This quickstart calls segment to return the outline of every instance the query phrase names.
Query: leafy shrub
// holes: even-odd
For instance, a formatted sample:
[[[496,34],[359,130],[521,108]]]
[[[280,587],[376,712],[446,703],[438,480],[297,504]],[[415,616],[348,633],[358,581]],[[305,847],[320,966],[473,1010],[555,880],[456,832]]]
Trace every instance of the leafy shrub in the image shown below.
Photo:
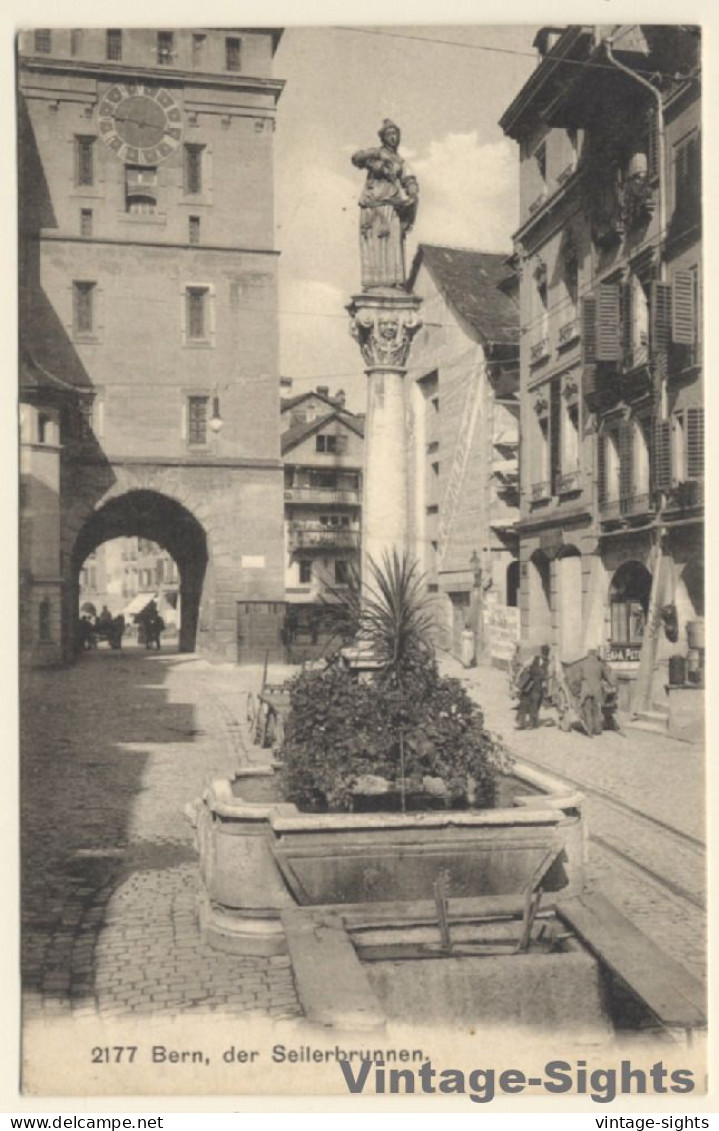
[[[394,783],[399,789],[402,776],[408,792],[418,791],[425,776],[443,779],[447,804],[455,807],[474,806],[490,807],[494,804],[496,776],[502,766],[503,752],[484,726],[483,714],[456,679],[442,678],[433,659],[418,674],[411,690],[386,681],[361,682],[348,670],[336,667],[299,674],[291,687],[291,708],[283,748],[283,795],[304,809],[348,811],[353,807],[358,779],[372,774]]]
[[[359,638],[369,645],[380,666],[372,682],[365,682],[337,663],[322,671],[302,672],[291,685],[291,709],[282,750],[284,796],[302,808],[346,811],[353,807],[360,779],[371,774],[394,783],[403,794],[421,791],[423,777],[441,778],[447,805],[489,807],[494,804],[497,772],[503,767],[504,750],[484,727],[483,714],[456,679],[441,677],[429,641],[432,621],[416,565],[397,553],[386,556],[381,566],[369,561],[370,582],[360,595],[355,588],[344,611],[339,610],[338,625],[359,624]]]

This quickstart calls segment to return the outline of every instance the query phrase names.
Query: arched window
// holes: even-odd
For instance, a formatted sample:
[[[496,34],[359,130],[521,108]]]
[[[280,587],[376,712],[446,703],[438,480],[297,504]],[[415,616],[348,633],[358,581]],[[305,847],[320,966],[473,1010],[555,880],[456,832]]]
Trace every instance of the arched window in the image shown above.
[[[641,644],[643,638],[651,591],[651,574],[642,563],[635,561],[627,561],[615,572],[610,589],[611,623],[611,644]]]

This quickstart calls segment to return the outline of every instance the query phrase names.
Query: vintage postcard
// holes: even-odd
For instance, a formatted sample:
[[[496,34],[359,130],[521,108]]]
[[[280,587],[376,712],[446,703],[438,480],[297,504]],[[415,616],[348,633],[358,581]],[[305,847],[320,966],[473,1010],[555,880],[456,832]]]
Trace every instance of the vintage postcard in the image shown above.
[[[546,23],[530,22],[320,25],[176,26],[22,26],[16,44],[20,521],[22,1092],[25,1097],[325,1095],[462,1101],[469,1112],[518,1097],[537,1105],[579,1097],[601,1114],[630,1096],[652,1108],[690,1111],[707,1092],[703,299],[702,216],[702,27],[695,23]]]

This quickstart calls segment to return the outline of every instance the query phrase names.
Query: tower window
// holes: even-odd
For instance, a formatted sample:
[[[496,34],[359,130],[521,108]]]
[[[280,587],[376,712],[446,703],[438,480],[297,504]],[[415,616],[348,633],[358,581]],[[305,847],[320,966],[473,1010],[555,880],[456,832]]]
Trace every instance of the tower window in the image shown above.
[[[84,237],[91,237],[93,233],[93,213],[92,209],[81,209],[80,214],[80,234]]]
[[[195,33],[192,37],[192,56],[193,66],[198,67],[204,60],[204,53],[207,35],[199,33]]]
[[[196,245],[200,243],[200,218],[196,216],[189,216],[189,231],[188,233],[189,243]]]
[[[159,65],[171,65],[174,60],[175,53],[174,48],[174,33],[169,31],[160,31],[157,35],[157,57]]]
[[[135,166],[126,166],[126,212],[138,215],[155,213],[157,209],[157,172],[156,168]]]
[[[208,416],[209,396],[191,396],[188,400],[188,445],[193,446],[203,446],[207,444],[208,438]]]
[[[94,300],[96,283],[92,282],[79,281],[73,283],[73,321],[75,333],[80,334],[91,334],[94,329]]]
[[[187,313],[187,337],[192,340],[204,340],[207,336],[207,315],[206,306],[208,292],[207,288],[190,287],[186,290]]]
[[[226,60],[226,69],[229,71],[239,71],[241,68],[241,42],[239,38],[226,38],[225,42]]]
[[[92,186],[94,182],[94,137],[78,136],[76,140],[76,182],[78,186]]]
[[[72,29],[70,34],[71,38],[70,45],[71,55],[76,56],[79,54],[82,49],[83,37],[83,33],[81,29]]]
[[[36,29],[34,33],[34,42],[35,52],[39,54],[47,54],[51,53],[52,47],[52,37],[50,29]]]
[[[202,193],[203,185],[202,169],[203,161],[203,151],[204,147],[200,145],[188,144],[185,148],[184,177],[184,190],[186,195],[198,195]]]
[[[108,29],[106,33],[106,56],[109,61],[120,61],[122,58],[122,29]]]

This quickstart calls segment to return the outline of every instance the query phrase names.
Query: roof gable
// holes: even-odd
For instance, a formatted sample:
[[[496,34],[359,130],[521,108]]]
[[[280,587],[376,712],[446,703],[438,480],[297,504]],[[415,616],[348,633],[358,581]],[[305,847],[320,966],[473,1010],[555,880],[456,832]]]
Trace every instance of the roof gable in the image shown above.
[[[423,262],[447,302],[478,334],[484,342],[496,345],[519,345],[519,311],[514,299],[501,287],[512,274],[507,267],[507,253],[490,253],[469,249],[427,244],[419,245],[412,267],[409,283],[411,289]]]
[[[296,447],[307,438],[320,431],[330,423],[336,421],[361,438],[364,438],[364,418],[348,417],[343,413],[333,412],[309,422],[297,423],[281,434],[281,450],[283,454]]]

